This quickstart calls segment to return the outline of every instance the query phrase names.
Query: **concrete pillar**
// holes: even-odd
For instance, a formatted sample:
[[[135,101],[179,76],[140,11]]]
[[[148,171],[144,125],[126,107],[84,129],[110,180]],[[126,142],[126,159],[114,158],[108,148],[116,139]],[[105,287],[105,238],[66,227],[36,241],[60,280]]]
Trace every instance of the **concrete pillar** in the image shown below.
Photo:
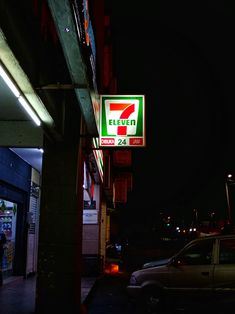
[[[38,260],[38,267],[36,293],[36,313],[45,314],[54,312],[70,314],[71,313],[80,313],[81,279],[81,261],[82,233],[83,183],[83,154],[81,146],[73,140],[69,143],[54,144],[45,138],[44,147],[44,154],[42,176],[42,186],[39,233]]]

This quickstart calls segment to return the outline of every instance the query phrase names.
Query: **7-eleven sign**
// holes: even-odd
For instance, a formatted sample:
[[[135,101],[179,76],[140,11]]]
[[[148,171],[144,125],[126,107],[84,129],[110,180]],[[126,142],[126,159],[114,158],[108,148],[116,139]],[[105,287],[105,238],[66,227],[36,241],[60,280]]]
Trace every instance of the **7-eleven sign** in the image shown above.
[[[123,147],[141,147],[145,146],[145,99],[144,95],[101,95],[100,98],[100,119],[99,142],[99,146],[108,147],[116,147],[114,146]]]

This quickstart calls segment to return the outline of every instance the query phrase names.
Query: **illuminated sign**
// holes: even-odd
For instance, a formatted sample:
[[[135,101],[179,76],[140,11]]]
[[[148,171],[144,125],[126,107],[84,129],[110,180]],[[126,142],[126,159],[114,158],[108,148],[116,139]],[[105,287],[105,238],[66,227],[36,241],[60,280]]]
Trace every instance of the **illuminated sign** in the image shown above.
[[[96,149],[98,148],[98,144],[96,138],[93,138],[92,141],[92,145],[94,157],[96,161],[97,166],[101,180],[103,181],[103,168],[104,166],[103,167],[104,160],[103,162],[104,157],[103,159],[103,154],[102,150]]]
[[[98,210],[93,210],[89,209],[87,210],[83,210],[83,224],[97,224],[98,222]]]
[[[145,99],[144,95],[102,95],[100,103],[101,104],[100,113],[99,147],[145,147]]]

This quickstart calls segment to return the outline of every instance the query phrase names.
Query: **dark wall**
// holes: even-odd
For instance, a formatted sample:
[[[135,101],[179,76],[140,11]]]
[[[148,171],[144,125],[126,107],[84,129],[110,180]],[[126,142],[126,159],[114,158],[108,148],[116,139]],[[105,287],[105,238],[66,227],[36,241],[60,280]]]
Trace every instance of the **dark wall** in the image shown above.
[[[19,189],[29,193],[30,191],[31,170],[31,166],[28,164],[7,148],[0,148],[0,181],[5,182],[9,185],[15,186]]]

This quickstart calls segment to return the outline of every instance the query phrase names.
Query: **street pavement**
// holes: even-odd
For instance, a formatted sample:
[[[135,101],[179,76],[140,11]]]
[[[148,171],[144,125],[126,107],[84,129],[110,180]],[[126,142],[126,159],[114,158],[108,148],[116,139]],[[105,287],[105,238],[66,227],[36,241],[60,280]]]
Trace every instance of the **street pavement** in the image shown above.
[[[82,283],[82,299],[83,303],[81,309],[81,313],[75,313],[78,314],[149,314],[144,307],[138,302],[132,302],[127,296],[126,289],[129,279],[130,273],[121,272],[116,274],[105,274],[97,278],[83,278]],[[20,277],[11,283],[9,283],[0,288],[0,314],[34,314],[35,290],[36,277],[26,279]],[[204,313],[223,314],[230,314],[235,313],[235,306],[227,304],[219,304],[214,302],[206,304],[202,304],[199,301],[187,310],[183,308],[178,308],[174,310],[157,312],[154,314],[200,314]]]
[[[30,314],[34,313],[36,287],[35,283],[36,283],[35,277],[30,277],[27,279],[23,279],[23,277],[15,277],[11,282],[7,283],[0,287],[0,314]]]
[[[151,314],[140,302],[134,302],[130,300],[125,290],[129,279],[129,275],[123,274],[119,274],[115,275],[105,275],[97,280],[90,293],[85,301],[86,310],[85,314]],[[231,306],[229,303],[219,303],[214,300],[202,303],[198,300],[195,300],[193,304],[188,303],[187,307],[180,306],[174,307],[171,306],[171,301],[167,299],[166,303],[169,309],[165,308],[151,313],[152,314],[200,314],[204,313],[223,314],[230,314],[235,313],[234,301]]]
[[[128,297],[125,291],[126,283],[127,285],[128,280],[126,276],[114,275],[105,275],[99,279],[96,283],[85,302],[87,309],[87,313],[90,314],[136,314],[140,313],[134,309],[132,309],[129,303]]]
[[[32,276],[25,279],[21,276],[17,277],[12,277],[4,281],[4,285],[0,287],[0,314],[31,314],[35,313],[36,284],[36,276]],[[81,280],[81,302],[83,303],[88,298],[89,294],[93,287],[97,279],[96,277],[83,277]],[[81,306],[81,313],[77,314],[85,314],[87,313],[85,304]]]

